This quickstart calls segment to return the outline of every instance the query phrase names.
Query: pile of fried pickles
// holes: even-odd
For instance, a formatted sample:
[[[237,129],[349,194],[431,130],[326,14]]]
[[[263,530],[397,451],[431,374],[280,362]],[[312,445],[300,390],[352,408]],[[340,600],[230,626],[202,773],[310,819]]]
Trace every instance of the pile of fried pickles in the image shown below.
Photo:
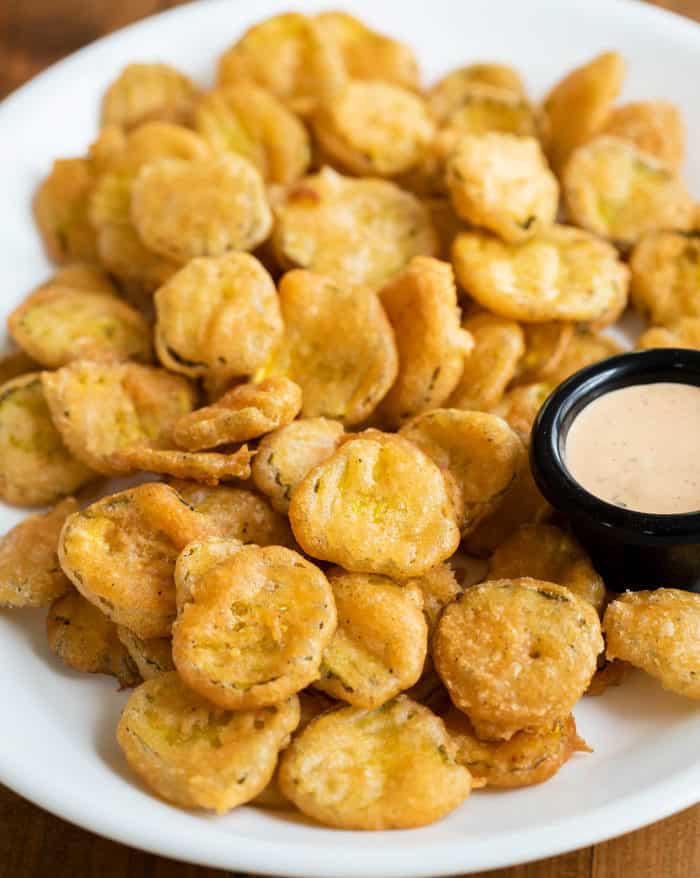
[[[660,99],[615,105],[626,71],[621,55],[609,51],[567,74],[539,104],[531,100],[516,69],[482,62],[454,70],[425,91],[413,50],[342,12],[278,15],[251,28],[219,59],[216,86],[205,92],[168,64],[135,62],[124,69],[103,95],[100,132],[84,157],[57,160],[35,194],[35,221],[57,272],[13,310],[7,324],[18,349],[0,362],[0,498],[12,505],[49,508],[25,519],[0,540],[0,607],[48,607],[47,642],[64,664],[83,672],[109,674],[131,688],[116,734],[130,767],[155,794],[178,806],[224,813],[244,803],[300,811],[327,826],[371,830],[422,826],[445,816],[479,787],[520,787],[549,780],[584,743],[571,713],[579,698],[622,683],[633,665],[679,694],[700,699],[700,597],[668,588],[611,596],[584,551],[536,489],[526,458],[531,425],[545,397],[567,376],[620,350],[604,331],[631,305],[648,323],[638,345],[700,347],[700,213],[679,175],[685,148],[684,122],[676,106]],[[126,476],[132,486],[118,492],[108,479]]]

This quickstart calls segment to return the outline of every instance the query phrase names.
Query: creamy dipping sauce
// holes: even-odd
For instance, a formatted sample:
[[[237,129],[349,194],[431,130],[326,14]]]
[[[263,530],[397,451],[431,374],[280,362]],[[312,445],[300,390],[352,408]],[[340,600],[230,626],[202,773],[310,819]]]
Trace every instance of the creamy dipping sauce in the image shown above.
[[[686,513],[700,510],[700,387],[679,383],[659,382],[645,385],[633,385],[606,393],[582,409],[569,428],[565,444],[564,459],[571,476],[588,492],[614,505],[648,513]]]

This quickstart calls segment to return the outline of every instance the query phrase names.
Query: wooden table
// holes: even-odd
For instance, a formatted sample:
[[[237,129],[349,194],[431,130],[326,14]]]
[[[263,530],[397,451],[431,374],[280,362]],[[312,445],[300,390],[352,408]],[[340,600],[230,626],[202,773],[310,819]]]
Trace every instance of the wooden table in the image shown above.
[[[177,878],[214,878],[223,874],[217,870],[191,866],[149,855],[98,837],[50,815],[0,786],[0,878]],[[102,35],[155,12],[180,4],[184,0],[0,0],[0,98],[57,59]],[[552,859],[482,874],[491,878],[700,878],[700,805],[660,823],[612,841]],[[658,4],[700,21],[700,0],[657,0]]]

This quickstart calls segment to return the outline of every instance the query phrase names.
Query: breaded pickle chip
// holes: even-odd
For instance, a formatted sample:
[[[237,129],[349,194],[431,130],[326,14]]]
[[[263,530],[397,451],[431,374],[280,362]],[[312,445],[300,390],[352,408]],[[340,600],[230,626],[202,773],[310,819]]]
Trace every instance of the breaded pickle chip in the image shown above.
[[[427,708],[403,695],[374,710],[348,707],[325,714],[313,721],[292,743],[282,756],[279,772],[280,789],[302,812],[326,825],[347,829],[383,830],[423,826],[443,817],[466,799],[471,791],[471,775],[455,761],[456,747],[446,732],[442,721]]]
[[[626,662],[616,660],[610,661],[605,661],[601,664],[599,659],[599,666],[590,683],[585,695],[596,697],[605,693],[609,688],[620,686],[628,677],[632,670],[632,666]]]
[[[198,103],[195,112],[195,128],[217,152],[233,152],[242,155],[254,164],[266,181],[286,185],[294,182],[307,171],[311,160],[311,146],[308,132],[301,121],[269,91],[248,81],[240,81],[207,93]]]
[[[178,671],[188,686],[222,707],[238,710],[274,704],[301,690],[318,677],[323,651],[330,642],[336,627],[336,612],[330,585],[321,570],[292,550],[277,546],[245,546],[200,576],[188,600],[180,610],[173,631],[173,657]]]
[[[290,521],[295,536],[302,548],[313,557],[334,562],[349,571],[381,574],[398,579],[420,575],[453,553],[459,542],[459,529],[445,480],[438,466],[414,444],[398,436],[370,430],[349,439],[327,460],[312,469],[292,494],[289,511]]]
[[[274,773],[279,752],[286,744],[299,719],[299,703],[295,695],[278,705],[234,713],[222,710],[188,689],[175,672],[161,674],[145,682],[134,691],[125,707],[117,729],[117,740],[131,767],[159,797],[182,807],[210,809],[222,814],[252,799],[265,788]]]
[[[458,597],[462,590],[451,564],[455,556],[452,556],[449,562],[436,565],[420,577],[410,580],[406,583],[418,588],[423,596],[423,612],[427,622],[429,635],[433,633],[443,608]]]
[[[105,364],[79,360],[54,372],[43,372],[43,385],[51,415],[67,446],[82,461],[98,472],[108,475],[130,470],[114,458],[115,454],[135,446],[154,447],[167,447],[172,427],[179,416],[191,410],[194,404],[194,389],[185,378],[168,373],[164,370],[133,363]]]
[[[262,178],[256,168],[249,161],[234,153],[225,153],[212,158],[193,161],[166,158],[151,162],[141,169],[132,187],[131,218],[142,242],[157,254],[181,263],[200,256],[221,256],[233,250],[251,250],[266,239],[272,226],[272,219]],[[165,201],[169,209],[162,209]]]
[[[471,353],[465,360],[461,377],[448,400],[448,406],[466,410],[487,411],[500,401],[507,386],[513,378],[525,349],[523,329],[517,322],[488,313],[481,313],[464,321],[462,325],[474,340],[474,347]]]
[[[38,373],[30,373],[10,380],[0,387],[0,498],[13,505],[28,506],[43,506],[73,493],[80,487],[95,478],[95,473],[82,462],[74,457],[64,443],[60,433],[53,424],[42,385],[42,376]]]
[[[140,680],[138,670],[126,649],[117,636],[117,629],[112,621],[72,588],[68,593],[54,600],[49,609],[46,622],[47,639],[51,649],[66,665],[81,672],[107,674],[117,678],[122,687],[135,686]]]
[[[31,294],[8,318],[8,328],[15,341],[37,361],[48,368],[57,368],[78,359],[108,360],[115,361],[130,359],[148,361],[152,358],[151,331],[146,319],[136,310],[112,295],[52,285]]]
[[[413,584],[402,585],[387,578],[370,574],[350,573],[337,569],[328,573],[338,615],[338,628],[323,653],[319,679],[312,685],[330,695],[359,707],[369,708],[378,707],[417,682],[421,674],[427,652],[428,627],[423,614],[423,598],[420,589]]]
[[[522,525],[496,549],[491,558],[489,568],[489,579],[513,579],[527,576],[532,578],[556,583],[566,587],[576,595],[587,601],[601,614],[605,602],[606,594],[605,584],[593,566],[589,557],[574,537],[557,527],[544,524]]]
[[[256,488],[268,497],[274,509],[283,514],[287,514],[292,492],[311,469],[331,456],[337,448],[344,433],[343,425],[337,421],[324,418],[302,418],[265,436],[258,445],[252,468],[252,477]]]
[[[198,512],[209,518],[223,537],[240,540],[242,544],[251,543],[259,545],[291,545],[292,538],[288,523],[284,518],[272,509],[266,499],[247,489],[227,486],[210,487],[193,482],[172,480],[170,484],[187,503]]]
[[[482,741],[476,735],[467,716],[453,707],[444,718],[446,729],[458,746],[457,761],[468,769],[475,780],[484,780],[486,786],[500,788],[518,788],[542,783],[553,777],[575,752],[590,752],[590,748],[577,734],[575,719],[572,715],[554,722],[551,728],[533,732],[521,731],[515,733],[508,741]]]
[[[685,155],[686,135],[685,124],[680,110],[671,102],[660,100],[652,100],[625,104],[612,110],[600,133],[622,138],[633,142],[641,151],[653,155],[670,168],[677,170],[682,166]]]
[[[604,52],[586,64],[573,70],[554,86],[545,99],[543,105],[548,142],[548,152],[551,164],[556,172],[560,173],[574,149],[587,141],[602,128],[609,115],[612,104],[621,91],[625,73],[625,61],[618,52]]]
[[[141,241],[136,231],[130,223],[108,223],[97,228],[97,244],[100,261],[109,272],[117,277],[127,289],[149,295],[168,280],[178,269],[178,264],[169,259],[164,258],[147,249]]]
[[[523,355],[519,362],[514,379],[518,384],[527,384],[547,380],[561,362],[574,335],[575,323],[560,321],[550,321],[539,323],[528,323],[523,325],[522,329],[524,336],[525,347]]]
[[[470,587],[442,613],[433,643],[433,660],[454,704],[468,715],[478,736],[485,739],[510,739],[518,730],[535,731],[548,728],[556,721],[565,718],[586,689],[596,669],[596,660],[603,647],[599,618],[594,608],[562,586],[529,578],[494,580]]]
[[[637,348],[643,349],[658,348],[689,348],[700,349],[700,317],[681,317],[678,321],[665,327],[654,327],[641,334],[637,342]]]
[[[453,409],[436,409],[417,416],[401,428],[400,435],[414,443],[439,466],[446,480],[461,530],[464,535],[470,533],[482,519],[495,509],[514,480],[522,465],[524,456],[522,444],[514,432],[502,419],[486,413]]]
[[[503,397],[500,402],[491,409],[491,413],[505,420],[520,439],[524,446],[529,447],[532,428],[535,420],[543,404],[550,394],[554,385],[547,382],[538,382],[516,386],[508,391]]]
[[[0,538],[0,607],[18,608],[46,606],[71,588],[70,584],[59,566],[57,552],[59,536],[66,517],[77,509],[77,502],[71,497],[62,501],[47,512],[32,515],[22,521]]]
[[[153,482],[106,497],[69,517],[63,529],[59,545],[59,557],[62,569],[85,598],[95,605],[117,624],[128,628],[142,639],[168,636],[175,613],[175,592],[173,576],[177,555],[190,541],[217,533],[209,518],[190,508],[173,489],[161,483]]]
[[[244,480],[250,477],[252,453],[245,444],[235,451],[227,452],[191,452],[138,445],[127,447],[113,453],[110,458],[110,464],[120,473],[143,471],[171,476],[180,479],[189,479],[213,486],[218,485],[220,481]]]
[[[398,360],[393,331],[376,293],[367,286],[355,286],[307,271],[296,270],[286,273],[279,285],[279,296],[285,330],[282,342],[264,370],[265,375],[283,375],[298,385],[303,392],[302,414],[306,417],[322,416],[339,420],[348,425],[361,422],[371,413],[390,388],[397,374]]]
[[[185,547],[178,557],[175,565],[174,576],[177,612],[181,612],[185,605],[196,598],[201,582],[206,589],[205,577],[215,568],[223,564],[243,547],[243,543],[237,539],[229,537],[209,537],[202,540],[194,540]]]
[[[107,179],[115,190],[119,183],[127,187],[143,166],[159,159],[168,158],[191,161],[207,159],[211,154],[211,148],[204,138],[188,128],[168,122],[153,121],[142,124],[132,130],[119,142],[113,142],[108,150],[103,151],[101,141],[104,137],[104,132],[91,148],[98,157],[93,159],[93,165],[97,164],[100,174],[96,189],[91,198],[91,221],[96,225],[114,218],[118,203],[112,203],[110,212],[109,189],[104,192],[104,204],[100,203],[102,199],[98,191]]]
[[[126,66],[104,94],[101,110],[101,125],[118,125],[125,129],[131,129],[145,122],[157,120],[178,123],[186,123],[190,120],[197,89],[189,78],[171,66],[161,63],[135,63]]]
[[[321,105],[314,116],[314,129],[318,142],[327,155],[349,172],[369,176],[392,176],[408,171],[418,163],[434,135],[434,125],[423,98],[397,85],[377,80],[356,80],[350,81],[344,89],[330,101]]]
[[[326,275],[342,284],[365,284],[377,288],[384,284],[416,255],[433,255],[438,243],[427,210],[417,198],[389,181],[344,177],[326,166],[317,174],[305,177],[287,192],[281,204],[277,206],[273,242],[278,260],[286,268],[300,267]]]
[[[464,94],[460,102],[443,118],[438,119],[442,126],[442,131],[448,133],[453,139],[458,136],[472,134],[476,135],[497,132],[525,137],[537,137],[541,125],[536,110],[528,100],[509,89],[486,84],[473,83]]]
[[[473,341],[469,333],[460,327],[460,313],[457,303],[457,294],[451,265],[429,257],[414,257],[404,271],[380,291],[380,299],[394,330],[399,358],[399,371],[396,380],[381,405],[381,413],[395,426],[408,418],[442,404],[456,386],[465,361],[472,349]]]
[[[283,328],[278,299],[273,280],[257,259],[249,253],[235,252],[216,258],[199,258],[191,260],[157,291],[155,298],[157,321],[155,332],[156,346],[160,360],[167,368],[193,377],[214,374],[223,376],[252,375],[267,359],[282,335]]]
[[[633,305],[653,324],[665,326],[685,317],[700,317],[700,235],[693,231],[687,234],[671,231],[662,231],[646,235],[635,245],[630,258],[631,280],[630,298]]]
[[[34,293],[49,288],[58,287],[113,296],[118,298],[118,292],[114,284],[104,270],[88,263],[75,262],[59,267],[49,279],[37,287]]]
[[[606,658],[621,659],[642,670],[659,680],[664,688],[693,699],[700,699],[700,597],[694,593],[668,588],[659,588],[652,591],[628,592],[619,596],[607,606],[603,623],[606,640]]]
[[[458,282],[479,304],[499,315],[526,322],[540,322],[550,320],[595,320],[605,314],[610,305],[619,301],[622,291],[626,292],[629,273],[612,246],[585,231],[568,226],[554,225],[536,238],[517,246],[474,232],[459,234],[452,247],[453,263]]]
[[[525,89],[523,82],[518,72],[510,66],[488,62],[474,64],[452,70],[438,81],[428,92],[428,98],[431,110],[436,119],[444,123],[454,111],[458,110],[476,94],[478,95],[482,86],[503,90],[517,97],[524,97]]]
[[[41,368],[38,363],[21,350],[15,350],[0,356],[0,386],[15,378],[25,375],[30,372],[35,372]]]
[[[616,341],[608,337],[589,330],[582,326],[576,328],[563,356],[556,368],[547,376],[546,386],[550,388],[557,385],[581,369],[621,352],[622,348]],[[546,394],[542,397],[541,402],[546,398]]]
[[[539,143],[535,138],[493,132],[479,135],[461,136],[447,162],[446,171],[447,185],[457,214],[472,225],[483,227],[495,233],[507,242],[518,243],[528,240],[550,227],[556,219],[559,200],[559,186],[556,178],[549,169]]]
[[[184,415],[174,424],[173,437],[177,446],[193,451],[211,448],[224,444],[240,442],[258,437],[291,422],[300,411],[302,404],[302,393],[297,384],[282,376],[264,379],[259,383],[243,383],[228,391],[214,403]]]
[[[689,229],[692,225],[694,205],[691,195],[675,172],[652,155],[641,151],[634,143],[618,137],[601,136],[580,147],[573,153],[563,173],[563,191],[572,221],[595,234],[608,238],[624,246],[631,246],[645,233],[666,229]]]
[[[35,193],[33,204],[34,217],[47,254],[54,262],[63,263],[75,261],[95,262],[97,258],[97,247],[94,230],[88,219],[89,194],[94,181],[89,162],[83,158],[54,160],[51,172],[41,183]]]
[[[117,636],[127,651],[140,676],[144,680],[151,679],[161,673],[174,670],[170,637],[142,639],[128,629],[122,626],[117,626]]]

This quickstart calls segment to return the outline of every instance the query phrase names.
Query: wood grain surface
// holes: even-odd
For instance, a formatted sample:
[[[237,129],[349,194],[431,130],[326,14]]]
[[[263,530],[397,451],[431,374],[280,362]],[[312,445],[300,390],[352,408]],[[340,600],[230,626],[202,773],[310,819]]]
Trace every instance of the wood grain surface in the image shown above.
[[[41,810],[0,786],[0,878],[213,878],[225,874],[217,870],[191,866],[136,851],[79,829]],[[167,8],[181,4],[182,0],[0,0],[0,98],[42,69],[89,42],[124,25]],[[540,862],[480,874],[477,878],[588,878],[700,878],[700,805],[645,829],[599,845]],[[700,21],[700,0],[658,0],[657,4]]]

